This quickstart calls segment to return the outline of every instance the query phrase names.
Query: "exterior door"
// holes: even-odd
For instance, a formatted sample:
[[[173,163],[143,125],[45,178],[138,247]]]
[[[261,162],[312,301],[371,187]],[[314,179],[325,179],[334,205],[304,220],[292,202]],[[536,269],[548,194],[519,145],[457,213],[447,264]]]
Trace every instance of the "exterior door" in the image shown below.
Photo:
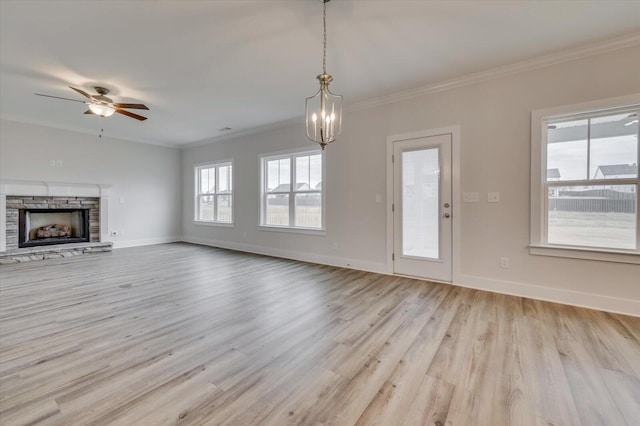
[[[393,261],[394,273],[404,275],[450,282],[452,278],[452,185],[451,156],[452,134],[433,136],[395,141],[393,145]]]

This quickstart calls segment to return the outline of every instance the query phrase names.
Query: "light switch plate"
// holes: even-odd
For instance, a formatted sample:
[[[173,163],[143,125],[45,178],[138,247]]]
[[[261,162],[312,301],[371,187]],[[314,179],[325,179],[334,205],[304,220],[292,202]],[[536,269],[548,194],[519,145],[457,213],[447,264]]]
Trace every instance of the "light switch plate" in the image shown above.
[[[477,192],[463,192],[463,202],[468,203],[473,203],[478,202],[479,198],[479,193]]]

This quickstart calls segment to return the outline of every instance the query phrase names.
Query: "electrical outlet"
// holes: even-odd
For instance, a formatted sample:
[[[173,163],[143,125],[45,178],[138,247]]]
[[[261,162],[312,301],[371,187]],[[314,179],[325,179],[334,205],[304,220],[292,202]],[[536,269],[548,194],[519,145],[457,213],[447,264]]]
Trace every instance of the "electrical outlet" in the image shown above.
[[[501,269],[502,268],[506,269],[510,268],[510,259],[507,257],[501,257],[500,262]]]
[[[117,236],[119,235],[118,231],[114,230],[113,229],[110,233],[110,236]]]
[[[487,202],[492,203],[496,203],[500,202],[500,193],[498,192],[491,192],[487,193]]]

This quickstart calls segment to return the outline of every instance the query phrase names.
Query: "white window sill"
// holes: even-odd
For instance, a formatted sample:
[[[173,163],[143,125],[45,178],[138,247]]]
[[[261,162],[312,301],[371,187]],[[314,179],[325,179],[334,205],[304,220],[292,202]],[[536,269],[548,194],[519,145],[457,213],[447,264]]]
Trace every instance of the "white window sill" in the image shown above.
[[[297,228],[280,226],[260,225],[259,224],[258,229],[262,231],[277,232],[289,233],[302,234],[322,236],[326,235],[326,229],[306,228]]]
[[[235,227],[233,223],[223,222],[205,221],[195,220],[194,219],[193,224],[196,225],[210,226],[217,227],[224,227],[231,228]]]
[[[637,264],[640,264],[640,253],[610,250],[569,247],[555,246],[530,245],[530,254],[535,255],[570,258],[611,262]]]

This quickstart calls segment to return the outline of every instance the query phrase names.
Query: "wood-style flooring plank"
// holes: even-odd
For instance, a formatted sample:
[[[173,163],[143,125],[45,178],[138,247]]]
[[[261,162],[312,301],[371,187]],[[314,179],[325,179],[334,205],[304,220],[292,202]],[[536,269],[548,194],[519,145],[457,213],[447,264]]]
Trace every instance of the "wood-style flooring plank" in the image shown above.
[[[606,313],[400,277],[395,277],[181,243],[115,250],[111,253],[0,266],[0,424],[5,425],[368,425],[505,425],[637,425],[640,410],[640,318]]]

